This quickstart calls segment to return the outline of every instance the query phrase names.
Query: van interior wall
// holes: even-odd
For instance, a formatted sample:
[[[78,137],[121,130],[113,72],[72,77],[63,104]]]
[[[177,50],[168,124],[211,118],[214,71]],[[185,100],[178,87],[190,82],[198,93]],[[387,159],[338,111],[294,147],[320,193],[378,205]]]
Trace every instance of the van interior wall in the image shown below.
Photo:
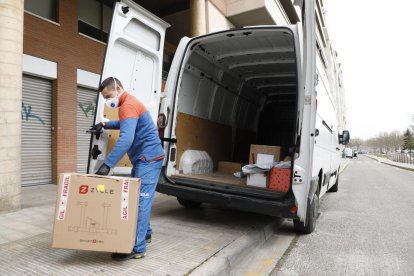
[[[275,145],[283,147],[285,149],[289,149],[294,143],[296,108],[296,95],[280,95],[278,100],[266,103],[260,115],[257,140],[258,144],[269,145]]]
[[[294,55],[292,38],[289,33],[281,31],[267,33],[263,31],[239,39],[223,36],[223,41],[214,38],[205,40],[191,48],[191,53],[185,64],[178,95],[178,107],[176,131],[177,144],[177,153],[176,164],[179,164],[182,154],[187,150],[205,150],[212,158],[216,170],[219,161],[229,161],[241,163],[248,163],[250,148],[251,144],[282,146],[286,150],[294,144],[294,133],[296,118],[296,63]],[[250,54],[244,55],[244,50]]]

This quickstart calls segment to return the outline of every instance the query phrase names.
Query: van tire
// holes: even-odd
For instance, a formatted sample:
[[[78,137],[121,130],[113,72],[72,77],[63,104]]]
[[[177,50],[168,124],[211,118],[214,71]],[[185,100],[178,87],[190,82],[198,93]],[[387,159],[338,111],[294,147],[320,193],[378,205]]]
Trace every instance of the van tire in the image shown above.
[[[306,227],[299,219],[295,219],[293,220],[294,226],[294,230],[299,233],[304,234],[309,234],[313,232],[315,230],[316,226],[316,221],[318,217],[319,201],[318,191],[314,195],[312,202],[308,199],[308,204],[306,220]]]
[[[191,209],[200,208],[200,207],[202,203],[201,202],[191,201],[193,200],[188,200],[178,197],[177,196],[177,200],[183,207]]]
[[[329,192],[338,192],[339,175],[339,174],[338,172],[337,178],[335,184],[331,187],[330,188],[328,191]]]

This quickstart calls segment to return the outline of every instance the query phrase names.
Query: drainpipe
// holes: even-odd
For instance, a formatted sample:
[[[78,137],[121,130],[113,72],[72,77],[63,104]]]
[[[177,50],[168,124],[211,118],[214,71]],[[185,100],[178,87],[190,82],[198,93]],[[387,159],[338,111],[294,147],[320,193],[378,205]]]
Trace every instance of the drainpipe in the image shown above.
[[[24,4],[24,0],[0,0],[0,92],[1,96],[0,105],[0,211],[8,211],[20,208],[21,178],[21,112],[22,90],[22,65],[23,43],[23,26]]]
[[[206,5],[205,0],[190,0],[190,7],[191,29],[191,35],[192,37],[200,35],[206,34],[207,31],[206,26]]]

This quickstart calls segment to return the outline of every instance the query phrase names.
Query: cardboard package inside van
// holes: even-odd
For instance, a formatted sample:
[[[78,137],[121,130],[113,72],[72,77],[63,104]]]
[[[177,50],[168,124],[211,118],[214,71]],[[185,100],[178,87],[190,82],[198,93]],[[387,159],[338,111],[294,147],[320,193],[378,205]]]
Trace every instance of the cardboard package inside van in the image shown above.
[[[251,144],[250,149],[249,160],[249,164],[257,164],[257,155],[260,154],[273,155],[274,157],[273,161],[275,162],[278,161],[282,160],[283,149],[282,148],[278,146],[274,146],[262,145]]]
[[[135,242],[140,187],[141,183],[140,179],[123,177],[110,177],[93,175],[70,173],[60,174],[57,192],[57,200],[54,221],[53,239],[52,248],[78,249],[83,250],[127,253],[131,252]]]

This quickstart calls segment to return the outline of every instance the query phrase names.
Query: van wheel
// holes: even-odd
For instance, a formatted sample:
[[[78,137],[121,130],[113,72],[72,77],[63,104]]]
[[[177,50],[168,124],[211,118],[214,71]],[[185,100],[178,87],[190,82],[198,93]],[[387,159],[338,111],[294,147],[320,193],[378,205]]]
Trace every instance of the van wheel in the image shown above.
[[[202,203],[200,202],[198,202],[190,200],[182,199],[184,198],[177,197],[178,202],[183,206],[186,208],[192,209],[197,208],[199,208],[200,207]]]
[[[319,199],[318,192],[316,192],[313,197],[313,199],[311,203],[309,199],[308,199],[306,226],[299,219],[295,219],[293,220],[294,226],[294,230],[299,233],[304,234],[309,234],[313,232],[315,230],[316,226],[316,221],[318,216],[319,204]]]
[[[329,190],[329,192],[337,192],[338,190],[339,177],[339,173],[338,172],[337,178],[335,183]]]

